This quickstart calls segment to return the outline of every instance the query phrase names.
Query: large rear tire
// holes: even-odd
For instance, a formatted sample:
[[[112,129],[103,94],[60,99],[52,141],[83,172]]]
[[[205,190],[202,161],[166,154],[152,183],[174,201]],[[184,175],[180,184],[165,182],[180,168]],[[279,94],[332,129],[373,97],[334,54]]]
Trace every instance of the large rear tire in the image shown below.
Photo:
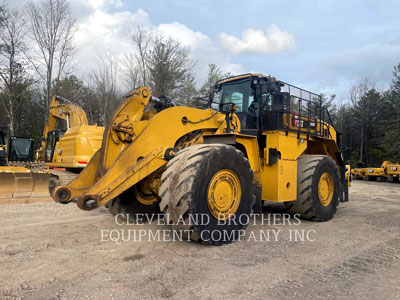
[[[203,145],[194,145],[179,151],[173,159],[168,162],[167,167],[161,178],[162,182],[160,189],[160,208],[172,222],[173,229],[178,230],[182,233],[187,233],[190,239],[204,242],[209,244],[220,245],[237,240],[241,231],[247,227],[255,201],[253,179],[253,173],[249,163],[242,152],[231,146],[221,144]],[[183,218],[184,222],[180,222]]]
[[[297,194],[297,201],[285,202],[285,205],[291,214],[299,214],[301,218],[309,220],[320,221],[327,221],[331,219],[336,212],[339,201],[339,182],[338,168],[333,159],[325,155],[303,155],[298,159]]]

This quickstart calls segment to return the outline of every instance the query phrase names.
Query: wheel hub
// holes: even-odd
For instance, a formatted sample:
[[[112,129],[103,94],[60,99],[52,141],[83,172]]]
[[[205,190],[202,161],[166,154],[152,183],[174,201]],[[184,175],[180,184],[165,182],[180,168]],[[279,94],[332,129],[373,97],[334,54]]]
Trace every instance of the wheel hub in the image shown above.
[[[334,189],[333,178],[331,174],[327,172],[324,172],[321,176],[319,180],[318,189],[318,197],[320,202],[322,206],[328,206],[331,202],[333,197]]]
[[[219,171],[214,175],[209,184],[208,190],[207,201],[208,207],[210,211],[214,218],[221,220],[227,220],[231,216],[237,212],[240,203],[241,195],[241,187],[240,182],[237,176],[233,171],[224,169]]]
[[[158,200],[157,194],[156,196],[155,194],[148,191],[148,190],[143,182],[139,182],[141,183],[135,185],[134,189],[134,193],[136,198],[141,204],[146,205],[151,205],[157,202]]]

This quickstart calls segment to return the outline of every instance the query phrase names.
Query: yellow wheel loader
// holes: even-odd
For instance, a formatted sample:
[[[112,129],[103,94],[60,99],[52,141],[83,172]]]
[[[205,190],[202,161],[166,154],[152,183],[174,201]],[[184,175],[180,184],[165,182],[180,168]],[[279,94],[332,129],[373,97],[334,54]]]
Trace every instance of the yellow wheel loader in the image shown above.
[[[23,203],[28,202],[41,201],[49,198],[48,187],[48,183],[50,175],[48,171],[44,170],[42,166],[34,161],[33,148],[33,139],[29,138],[18,137],[10,136],[9,126],[2,126],[0,129],[0,204]]]
[[[277,80],[273,77],[256,74],[245,74],[217,82],[214,95],[210,96],[209,109],[200,109],[176,105],[166,97],[154,98],[147,87],[137,88],[126,95],[105,129],[101,148],[77,178],[67,185],[56,187],[52,196],[59,203],[77,202],[78,207],[84,210],[90,210],[106,205],[113,214],[127,214],[164,212],[175,229],[186,230],[191,239],[217,245],[234,241],[249,223],[249,217],[252,212],[260,212],[263,201],[283,202],[290,212],[308,220],[327,221],[333,217],[340,201],[348,201],[348,188],[345,176],[346,169],[339,146],[339,136],[332,124],[328,111],[323,107],[320,96]],[[205,215],[207,222],[197,222],[199,216]]]
[[[49,109],[49,113],[46,124],[43,131],[43,137],[36,155],[38,160],[44,162],[46,166],[50,168],[51,176],[49,183],[50,194],[56,185],[60,184],[65,185],[75,178],[80,171],[86,166],[93,155],[101,146],[101,142],[104,130],[104,128],[96,125],[89,125],[86,114],[82,108],[68,100],[58,96],[53,96]]]

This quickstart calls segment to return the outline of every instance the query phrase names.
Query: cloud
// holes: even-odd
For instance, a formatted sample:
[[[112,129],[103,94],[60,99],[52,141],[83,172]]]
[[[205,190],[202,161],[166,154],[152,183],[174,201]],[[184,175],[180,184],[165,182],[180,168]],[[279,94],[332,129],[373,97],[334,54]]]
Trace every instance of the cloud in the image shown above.
[[[319,90],[326,92],[336,93],[345,98],[351,85],[361,77],[365,77],[374,82],[379,89],[388,88],[393,78],[393,67],[400,61],[400,44],[380,43],[382,44],[372,44],[358,48],[331,54],[327,56],[316,64],[312,69],[303,73],[303,77],[312,80]]]
[[[96,57],[100,56],[110,51],[115,55],[121,56],[133,51],[133,45],[130,39],[130,33],[134,31],[139,25],[146,26],[150,23],[149,15],[143,10],[139,8],[134,14],[128,11],[124,11],[109,13],[100,9],[95,9],[87,16],[78,21],[78,29],[75,34],[74,39],[74,43],[77,47],[77,52],[74,59],[77,63],[78,70],[82,73],[87,73],[96,68]]]
[[[154,35],[162,34],[163,36],[170,37],[178,41],[188,51],[189,57],[195,64],[193,70],[198,83],[201,84],[206,78],[208,64],[215,63],[225,72],[239,73],[243,72],[242,66],[232,62],[229,54],[222,50],[216,42],[207,35],[199,31],[195,31],[178,22],[175,22],[157,25],[152,23],[150,17],[146,11],[139,9],[135,12],[131,12],[127,10],[118,10],[114,12],[108,12],[104,7],[105,1],[99,0],[93,0],[91,3],[91,10],[89,14],[79,20],[78,25],[78,30],[75,35],[74,41],[78,49],[75,58],[77,68],[79,73],[89,73],[96,68],[98,61],[97,57],[111,51],[114,55],[122,57],[126,54],[135,52],[130,36],[137,28],[139,24]],[[111,3],[111,1],[106,1],[106,3]]]
[[[198,31],[194,31],[179,22],[174,22],[167,24],[161,24],[154,29],[154,33],[161,33],[163,36],[170,37],[180,42],[180,44],[188,50],[189,56],[195,63],[194,70],[196,74],[196,78],[201,82],[205,80],[208,68],[208,64],[213,63],[219,66],[224,73],[230,72],[236,74],[243,72],[243,68],[240,64],[236,64],[231,61],[231,57],[228,55],[207,35]]]
[[[115,8],[119,8],[123,7],[123,5],[122,0],[71,0],[72,4],[75,5],[84,5],[93,9],[97,9],[104,8],[108,6],[114,7]]]
[[[295,43],[295,39],[293,35],[286,31],[282,31],[276,24],[273,24],[268,27],[266,31],[253,29],[248,29],[242,32],[242,38],[240,39],[234,36],[223,33],[219,34],[219,41],[221,46],[228,51],[233,54],[249,53],[268,54],[277,53],[293,47]]]
[[[209,45],[212,43],[210,38],[206,35],[198,31],[194,31],[190,29],[185,25],[178,22],[174,22],[169,24],[161,24],[157,27],[156,31],[168,37],[174,38],[175,40],[179,41],[181,45],[185,47],[189,47],[193,49],[198,49],[205,45]]]

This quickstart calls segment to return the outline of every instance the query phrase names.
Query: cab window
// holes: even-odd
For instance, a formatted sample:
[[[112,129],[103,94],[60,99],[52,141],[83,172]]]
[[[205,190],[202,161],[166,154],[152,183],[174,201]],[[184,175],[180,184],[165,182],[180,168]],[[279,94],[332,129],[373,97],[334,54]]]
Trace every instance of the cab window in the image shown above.
[[[221,105],[228,103],[234,103],[236,106],[236,113],[248,112],[246,111],[251,103],[250,99],[250,80],[246,79],[246,80],[240,82],[236,81],[229,83],[223,84],[218,94],[219,100],[220,110],[221,112]]]

